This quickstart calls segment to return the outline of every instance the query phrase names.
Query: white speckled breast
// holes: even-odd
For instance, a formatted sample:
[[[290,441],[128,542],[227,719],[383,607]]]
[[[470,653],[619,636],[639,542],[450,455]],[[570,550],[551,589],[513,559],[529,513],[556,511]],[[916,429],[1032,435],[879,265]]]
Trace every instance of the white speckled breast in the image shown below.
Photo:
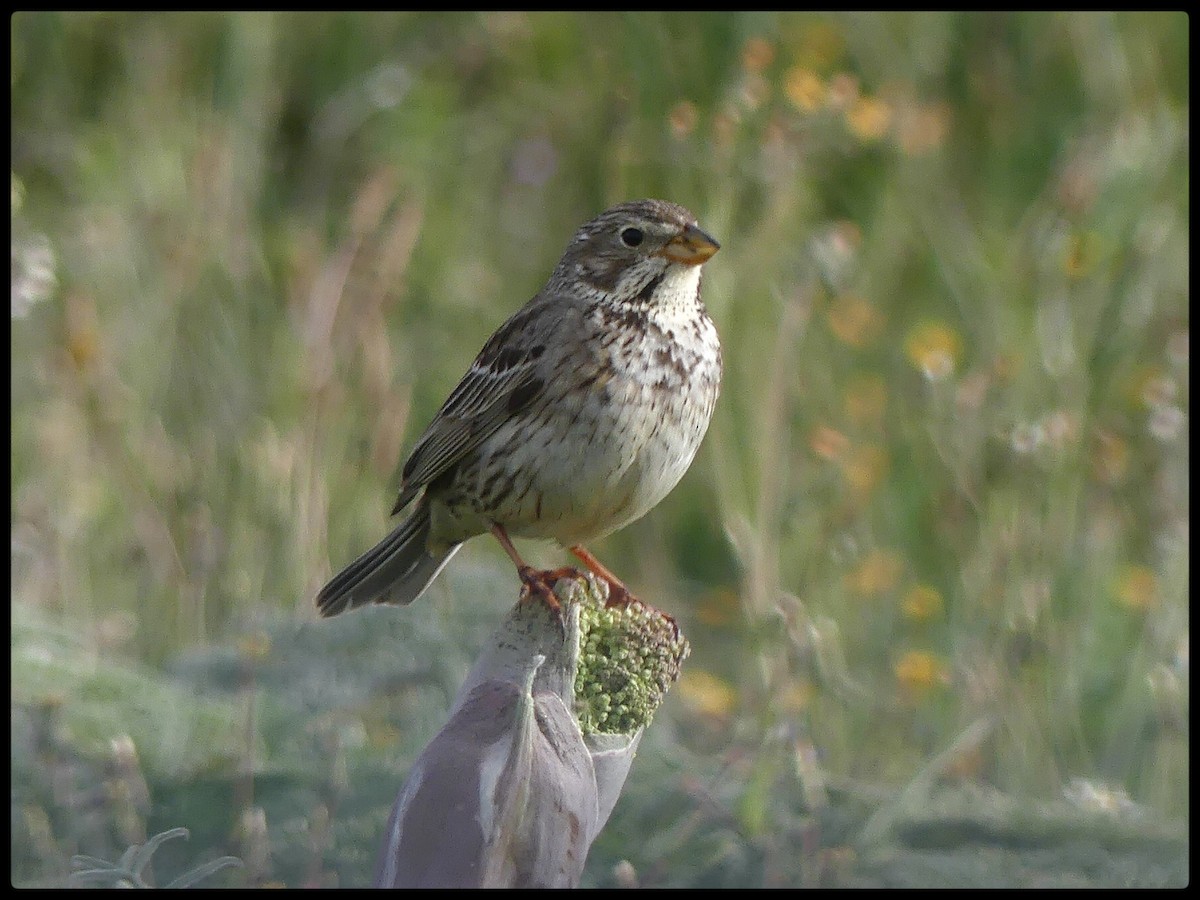
[[[485,529],[489,508],[503,499],[504,521],[510,535],[554,539],[568,546],[603,536],[643,516],[672,490],[690,466],[708,427],[719,391],[721,363],[718,335],[699,298],[700,268],[671,266],[652,284],[654,302],[641,308],[615,308],[602,302],[590,305],[570,327],[589,333],[582,341],[577,333],[548,347],[542,362],[547,373],[559,373],[548,385],[545,398],[526,414],[504,424],[480,446],[473,465],[462,467],[449,494],[466,500],[441,511],[440,534],[459,532],[465,537]],[[637,327],[613,328],[614,315]]]

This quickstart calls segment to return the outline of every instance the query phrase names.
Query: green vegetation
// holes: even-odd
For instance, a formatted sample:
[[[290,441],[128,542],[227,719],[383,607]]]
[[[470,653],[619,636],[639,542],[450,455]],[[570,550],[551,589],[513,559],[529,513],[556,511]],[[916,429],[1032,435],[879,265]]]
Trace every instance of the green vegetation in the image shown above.
[[[706,268],[705,296],[722,337],[727,373],[713,426],[690,474],[652,515],[592,548],[645,599],[679,619],[693,653],[641,745],[624,795],[593,851],[584,884],[761,885],[852,883],[853,859],[941,786],[1170,824],[1188,819],[1189,27],[1184,13],[954,14],[509,14],[36,14],[11,17],[13,782],[13,875],[17,884],[67,884],[72,854],[106,861],[180,826],[193,836],[156,850],[163,873],[190,872],[229,853],[244,861],[204,884],[367,885],[388,808],[418,750],[435,731],[478,648],[516,598],[517,578],[492,540],[471,541],[420,603],[316,623],[311,599],[326,576],[383,535],[405,452],[490,332],[538,289],[576,225],[614,201],[652,195],[684,203],[723,247]],[[538,565],[565,561],[554,548],[524,545]]]
[[[662,613],[636,602],[612,607],[585,601],[580,610],[580,655],[575,682],[576,714],[583,733],[630,734],[648,725],[670,688],[679,678],[682,663],[689,653],[689,645],[674,621]]]

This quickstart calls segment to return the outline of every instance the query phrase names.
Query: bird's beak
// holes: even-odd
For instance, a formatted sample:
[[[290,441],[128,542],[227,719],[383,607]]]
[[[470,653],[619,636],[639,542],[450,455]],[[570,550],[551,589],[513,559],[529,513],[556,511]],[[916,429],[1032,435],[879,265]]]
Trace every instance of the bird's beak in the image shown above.
[[[657,254],[674,262],[690,265],[699,265],[705,262],[720,249],[720,244],[713,238],[695,225],[687,225],[680,233],[669,241]]]

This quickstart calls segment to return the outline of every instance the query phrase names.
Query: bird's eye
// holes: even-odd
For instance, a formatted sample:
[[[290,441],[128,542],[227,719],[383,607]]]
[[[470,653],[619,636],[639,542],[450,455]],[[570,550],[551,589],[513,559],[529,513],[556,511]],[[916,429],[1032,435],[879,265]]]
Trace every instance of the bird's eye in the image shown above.
[[[626,246],[631,248],[639,246],[644,241],[644,233],[639,229],[630,227],[622,230],[620,234],[620,239]]]

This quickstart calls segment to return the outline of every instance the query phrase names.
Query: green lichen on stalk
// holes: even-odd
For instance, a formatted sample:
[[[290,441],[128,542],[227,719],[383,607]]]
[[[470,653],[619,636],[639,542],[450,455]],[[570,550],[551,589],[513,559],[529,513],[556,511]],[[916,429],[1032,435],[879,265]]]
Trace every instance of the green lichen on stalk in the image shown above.
[[[639,602],[609,607],[600,602],[589,592],[580,607],[580,648],[575,685],[576,714],[583,734],[630,734],[647,725],[672,684],[678,679],[682,663],[689,651],[689,644],[673,620],[662,613]]]

